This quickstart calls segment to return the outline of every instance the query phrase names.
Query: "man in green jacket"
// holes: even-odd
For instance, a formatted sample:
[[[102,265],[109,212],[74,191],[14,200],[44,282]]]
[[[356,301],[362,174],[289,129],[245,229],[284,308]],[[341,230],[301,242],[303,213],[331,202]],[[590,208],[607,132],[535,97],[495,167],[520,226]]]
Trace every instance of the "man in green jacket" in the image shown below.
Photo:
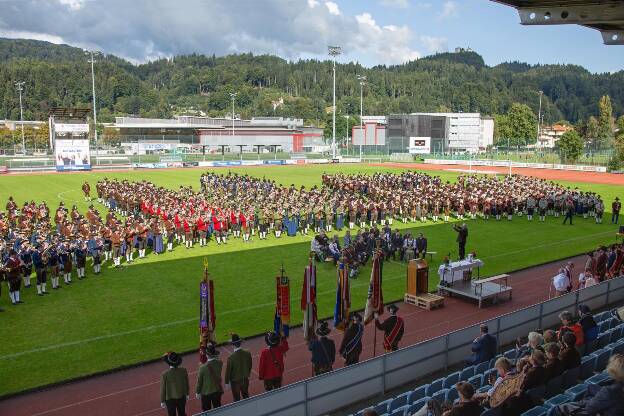
[[[178,354],[174,352],[168,352],[163,358],[165,362],[169,365],[169,369],[165,371],[161,374],[161,407],[166,408],[169,416],[186,416],[185,410],[186,402],[189,392],[188,374],[186,369],[180,366],[182,362],[182,357]]]
[[[234,352],[228,358],[225,373],[225,383],[230,384],[234,401],[239,401],[241,397],[245,398],[249,397],[248,389],[249,385],[249,378],[252,367],[252,357],[250,352],[241,348],[242,341],[237,334],[231,334],[231,342],[234,347]]]
[[[221,406],[221,398],[223,394],[222,379],[221,377],[223,365],[222,361],[218,357],[220,353],[215,347],[214,343],[209,343],[206,348],[206,355],[208,358],[206,363],[200,366],[198,374],[196,392],[196,396],[201,399],[201,407],[204,412]]]

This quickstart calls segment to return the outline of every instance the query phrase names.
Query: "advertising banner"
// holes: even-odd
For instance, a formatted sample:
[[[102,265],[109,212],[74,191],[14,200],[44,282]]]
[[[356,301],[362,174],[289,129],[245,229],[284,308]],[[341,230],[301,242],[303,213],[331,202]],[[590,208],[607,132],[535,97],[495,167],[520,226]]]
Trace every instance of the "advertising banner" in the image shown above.
[[[67,140],[57,139],[55,143],[55,151],[56,167],[57,171],[90,170],[91,170],[89,142],[88,140]]]
[[[54,123],[54,129],[57,134],[64,134],[68,133],[77,134],[89,134],[89,124],[74,124],[58,123]]]
[[[431,153],[431,137],[413,137],[413,136],[409,138],[409,145],[408,150],[410,154],[427,154]]]

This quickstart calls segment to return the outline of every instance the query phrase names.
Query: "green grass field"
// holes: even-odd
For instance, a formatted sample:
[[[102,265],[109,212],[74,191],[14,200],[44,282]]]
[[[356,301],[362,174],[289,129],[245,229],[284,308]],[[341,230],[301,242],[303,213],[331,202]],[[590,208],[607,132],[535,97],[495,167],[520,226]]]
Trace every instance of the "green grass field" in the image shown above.
[[[302,276],[310,245],[310,237],[296,236],[244,244],[239,240],[231,240],[228,245],[186,250],[181,247],[168,254],[147,257],[121,269],[106,269],[98,278],[88,272],[86,279],[41,298],[34,295],[34,288],[22,292],[25,304],[15,307],[9,305],[5,286],[0,304],[6,311],[0,315],[0,396],[39,386],[156,358],[168,350],[194,350],[198,343],[197,315],[198,305],[198,285],[202,275],[203,257],[208,256],[211,275],[215,281],[218,337],[222,342],[232,330],[249,337],[271,328],[274,310],[274,278],[282,262],[291,279],[292,315],[293,324],[300,323],[302,316],[297,307],[301,291]],[[592,220],[575,219],[575,226],[562,226],[559,219],[528,223],[525,218],[516,218],[512,221],[468,221],[470,232],[468,250],[475,249],[485,264],[481,275],[490,275],[562,258],[587,251],[601,244],[612,242],[615,229],[609,222],[610,214],[603,225],[595,225]],[[146,179],[170,188],[186,185],[197,187],[201,169],[101,173],[0,176],[0,203],[12,195],[20,205],[25,200],[46,200],[53,211],[60,200],[86,208],[80,188],[85,178],[94,186],[96,180],[105,176],[133,180]],[[234,172],[275,179],[285,185],[319,185],[322,172],[356,172],[401,171],[361,165],[326,165],[322,166],[266,167],[238,168]],[[444,253],[456,257],[455,233],[449,224],[406,224],[410,228],[417,228],[428,236],[430,249],[439,253],[430,269],[435,271]],[[335,296],[335,270],[330,263],[318,264],[319,315],[325,317],[332,315]],[[405,265],[390,261],[384,268],[384,296],[387,301],[401,299],[405,288]],[[370,269],[365,269],[352,284],[353,309],[362,308],[365,300]],[[624,186],[563,183],[600,192],[609,207],[615,195],[624,196]],[[454,180],[458,174],[443,173],[443,180]]]

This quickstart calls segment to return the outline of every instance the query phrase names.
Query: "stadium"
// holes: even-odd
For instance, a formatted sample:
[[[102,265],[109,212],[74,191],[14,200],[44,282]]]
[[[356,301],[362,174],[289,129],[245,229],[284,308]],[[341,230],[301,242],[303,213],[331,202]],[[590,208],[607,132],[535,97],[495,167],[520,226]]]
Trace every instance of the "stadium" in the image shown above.
[[[307,416],[514,415],[624,415],[624,227],[619,216],[623,194],[624,97],[618,88],[603,89],[623,72],[596,75],[592,97],[597,129],[556,118],[586,111],[561,104],[561,91],[518,92],[518,85],[504,92],[518,100],[501,111],[483,105],[437,102],[436,106],[376,105],[372,94],[390,88],[383,77],[400,70],[379,66],[355,78],[353,63],[336,64],[344,48],[329,46],[330,61],[309,60],[315,78],[325,77],[323,100],[304,96],[294,79],[303,69],[239,81],[237,92],[209,86],[233,78],[241,67],[226,61],[226,77],[216,76],[218,58],[193,55],[140,64],[71,47],[16,39],[0,39],[0,70],[0,91],[19,97],[5,100],[0,128],[0,337],[0,415],[303,415]],[[608,51],[616,51],[624,37],[621,25],[622,1],[588,5],[574,1],[502,1],[482,3],[527,25],[574,25],[581,32],[598,29]],[[461,50],[416,59],[430,69],[408,69],[419,75],[454,70],[491,79],[507,69],[470,66],[474,51]],[[17,67],[31,64],[67,75],[64,98],[42,91],[39,68],[19,72]],[[309,13],[325,13],[330,20],[346,13],[345,4],[313,1],[297,5]],[[177,89],[197,79],[199,90],[175,100],[172,90],[158,97],[157,84],[173,78]],[[76,17],[94,5],[80,2],[56,5]],[[73,74],[74,53],[88,69],[87,76]],[[522,72],[513,66],[497,83],[498,89]],[[473,79],[456,88],[478,96]],[[71,96],[69,84],[82,82],[84,92]],[[277,96],[278,86],[278,76],[285,76],[284,94]],[[185,62],[181,74],[173,74],[176,60]],[[414,4],[379,4],[404,10]],[[138,78],[124,91],[123,79]],[[255,57],[242,54],[238,65]],[[273,65],[272,56],[256,57]]]

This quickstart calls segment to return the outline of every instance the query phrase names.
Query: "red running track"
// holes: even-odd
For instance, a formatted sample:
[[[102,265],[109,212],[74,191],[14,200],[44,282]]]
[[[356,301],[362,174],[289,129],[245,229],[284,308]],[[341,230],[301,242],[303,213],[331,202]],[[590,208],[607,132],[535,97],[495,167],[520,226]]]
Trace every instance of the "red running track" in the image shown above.
[[[536,177],[541,179],[591,183],[613,185],[624,185],[624,175],[609,173],[591,172],[571,171],[551,169],[523,168],[517,168],[513,167],[511,173]],[[469,165],[467,161],[465,165],[446,165],[415,163],[401,163],[390,162],[386,163],[370,164],[372,166],[387,167],[406,168],[435,171],[444,171],[457,172],[458,169],[467,170]],[[508,174],[509,167],[485,166],[472,166],[472,170],[495,172],[502,174]]]
[[[29,415],[70,416],[108,416],[112,414],[118,416],[165,415],[159,404],[159,375],[166,367],[161,361],[138,367],[59,386],[43,391],[18,396],[0,402],[0,415],[23,416]],[[540,302],[548,298],[548,290],[550,279],[565,262],[564,260],[511,273],[510,283],[513,287],[513,300],[480,309],[473,303],[455,298],[447,298],[444,307],[433,311],[422,310],[411,305],[400,304],[399,315],[405,319],[406,329],[401,345],[410,345]],[[290,350],[287,354],[285,364],[286,370],[284,383],[290,383],[310,377],[311,369],[307,347],[302,338],[301,328],[291,330]],[[254,368],[257,368],[259,353],[264,346],[263,336],[244,341],[243,346],[252,352],[254,359]],[[191,392],[194,392],[197,367],[197,354],[185,355],[183,365],[189,370],[191,382]],[[363,360],[373,356],[373,328],[370,324],[365,330]],[[264,390],[254,371],[250,385],[251,394],[257,394]],[[199,403],[192,394],[186,411],[192,415],[200,410]],[[572,259],[576,265],[577,271],[585,265],[583,255]],[[231,350],[231,346],[221,347],[221,358],[225,361]],[[229,403],[232,399],[228,386],[223,397],[225,403]],[[378,354],[382,351],[382,336],[378,336],[376,350]],[[338,345],[342,335],[334,330],[331,335]],[[340,358],[337,367],[342,367]]]

